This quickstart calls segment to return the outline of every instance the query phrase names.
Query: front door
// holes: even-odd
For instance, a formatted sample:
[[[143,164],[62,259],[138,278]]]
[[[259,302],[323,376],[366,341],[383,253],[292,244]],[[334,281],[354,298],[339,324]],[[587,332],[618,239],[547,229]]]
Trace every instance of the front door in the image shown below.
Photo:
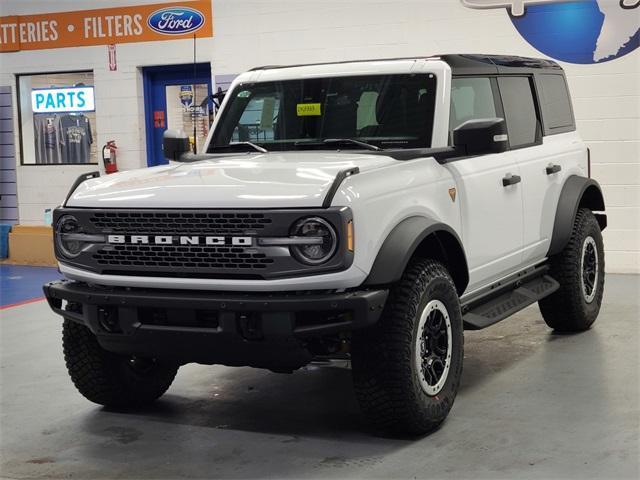
[[[507,152],[502,154],[492,154],[459,160],[447,164],[456,181],[462,218],[462,238],[468,262],[470,279],[468,291],[471,291],[517,270],[522,265],[523,223],[522,192],[521,184],[503,185],[503,179],[520,176],[520,170],[512,154]]]
[[[478,288],[518,269],[522,263],[523,233],[523,208],[522,185],[516,181],[521,173],[513,152],[505,152],[462,159],[446,164],[456,181],[462,219],[462,238],[468,262],[470,278],[468,292]],[[452,79],[450,123],[451,130],[468,120],[502,116],[496,79],[487,77],[464,77]]]
[[[195,65],[195,70],[193,64],[156,67],[148,67],[143,69],[144,82],[147,152],[147,166],[153,166],[167,163],[162,150],[162,140],[164,131],[168,129],[182,130],[190,137],[193,151],[198,153],[202,151],[210,127],[211,115],[208,102],[204,102],[204,107],[199,107],[212,92],[211,71],[209,63]]]

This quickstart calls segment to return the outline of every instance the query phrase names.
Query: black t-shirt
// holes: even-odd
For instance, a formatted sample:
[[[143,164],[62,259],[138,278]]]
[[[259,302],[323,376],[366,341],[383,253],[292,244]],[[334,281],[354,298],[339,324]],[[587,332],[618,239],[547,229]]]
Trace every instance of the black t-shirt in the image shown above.
[[[62,135],[65,142],[65,159],[67,163],[90,163],[91,144],[93,143],[92,133],[89,119],[83,115],[66,115],[61,118],[61,125]]]

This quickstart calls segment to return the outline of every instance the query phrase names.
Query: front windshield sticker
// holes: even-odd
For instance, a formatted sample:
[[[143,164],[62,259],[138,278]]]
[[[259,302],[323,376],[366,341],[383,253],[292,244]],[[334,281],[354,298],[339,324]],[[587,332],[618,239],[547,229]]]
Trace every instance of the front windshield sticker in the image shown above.
[[[251,96],[251,91],[247,90],[246,90],[239,92],[237,96],[239,98],[247,98]]]
[[[297,116],[301,117],[304,116],[321,116],[321,103],[298,103],[297,106]]]

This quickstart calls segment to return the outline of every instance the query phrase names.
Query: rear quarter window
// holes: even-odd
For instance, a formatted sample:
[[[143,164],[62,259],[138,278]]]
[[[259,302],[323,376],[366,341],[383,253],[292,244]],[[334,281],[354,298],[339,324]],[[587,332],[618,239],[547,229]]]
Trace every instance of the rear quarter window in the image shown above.
[[[575,127],[571,103],[566,83],[564,76],[555,74],[540,74],[536,78],[539,90],[541,107],[543,115],[543,121],[545,129],[545,134],[559,133],[574,130]]]
[[[540,141],[540,132],[532,86],[530,77],[521,76],[509,76],[498,78],[499,87],[503,105],[509,139],[510,148],[520,148],[534,145]]]

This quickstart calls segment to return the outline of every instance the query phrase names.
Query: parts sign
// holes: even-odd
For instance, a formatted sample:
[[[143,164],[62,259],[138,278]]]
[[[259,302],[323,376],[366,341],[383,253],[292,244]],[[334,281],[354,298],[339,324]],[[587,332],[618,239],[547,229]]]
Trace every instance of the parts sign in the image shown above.
[[[10,16],[0,17],[0,52],[98,45],[191,38],[195,35],[200,38],[213,36],[213,24],[211,0],[196,0],[175,4],[171,3],[147,4],[123,7],[19,16]]]
[[[35,89],[31,91],[32,101],[32,109],[34,113],[82,112],[95,111],[94,88],[84,86],[82,87],[39,89]]]

